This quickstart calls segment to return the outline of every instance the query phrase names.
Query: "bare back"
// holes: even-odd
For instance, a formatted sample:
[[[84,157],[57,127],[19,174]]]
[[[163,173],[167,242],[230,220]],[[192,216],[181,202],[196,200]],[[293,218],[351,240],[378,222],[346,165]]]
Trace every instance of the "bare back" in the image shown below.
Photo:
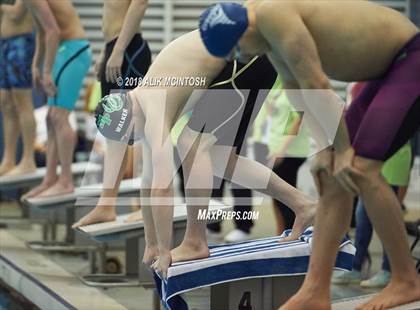
[[[149,80],[170,77],[196,77],[205,78],[206,82],[206,86],[190,87],[187,86],[183,87],[156,87],[167,90],[167,102],[165,114],[165,120],[170,128],[174,125],[179,116],[182,111],[190,110],[195,102],[189,99],[194,89],[200,89],[207,88],[211,82],[221,71],[226,63],[223,59],[216,58],[210,55],[206,50],[200,38],[198,31],[193,31],[182,36],[173,41],[163,49],[152,64],[146,76]],[[146,100],[142,100],[142,91],[148,86],[142,86],[136,88],[133,92],[139,103],[143,105]],[[148,118],[147,112],[148,106],[142,106]],[[187,106],[187,101],[192,106]]]
[[[61,1],[53,0],[47,0],[50,8],[56,20],[61,33],[61,40],[83,39],[87,37],[86,36],[78,15],[75,9],[72,4],[71,0],[59,0]]]
[[[263,12],[274,11],[277,15],[276,19],[272,18],[271,23],[276,27],[282,27],[283,38],[279,38],[279,44],[289,39],[288,33],[293,35],[293,27],[286,28],[295,22],[291,19],[301,19],[314,40],[324,72],[332,78],[345,81],[368,80],[376,78],[382,75],[403,45],[420,30],[408,19],[395,10],[363,0],[329,1],[308,0],[304,1],[263,1],[258,19],[264,16]],[[303,57],[306,52],[302,51]]]
[[[105,0],[104,3],[103,8],[102,29],[104,36],[106,42],[109,42],[115,38],[119,35],[122,29],[124,22],[125,17],[130,5],[132,0]],[[139,30],[140,32],[140,25]]]
[[[31,33],[33,29],[33,26],[31,16],[29,12],[23,4],[23,3],[16,2],[15,5],[10,5],[4,4],[0,5],[0,38],[7,38],[22,34]]]

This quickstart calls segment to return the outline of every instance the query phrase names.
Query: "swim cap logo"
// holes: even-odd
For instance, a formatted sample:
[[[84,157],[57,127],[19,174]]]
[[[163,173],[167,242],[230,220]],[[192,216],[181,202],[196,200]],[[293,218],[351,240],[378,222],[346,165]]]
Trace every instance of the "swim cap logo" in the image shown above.
[[[107,113],[102,114],[104,115],[98,115],[98,126],[102,129],[103,129],[105,125],[111,126],[110,125],[112,121],[109,114]]]
[[[217,3],[210,11],[208,15],[205,19],[203,23],[202,30],[207,31],[209,27],[213,27],[218,24],[227,25],[235,25],[235,22],[230,19],[225,13],[221,5]]]
[[[122,98],[118,95],[109,95],[103,98],[105,102],[102,105],[105,111],[109,113],[114,113],[112,112],[120,111],[123,107],[123,103]]]

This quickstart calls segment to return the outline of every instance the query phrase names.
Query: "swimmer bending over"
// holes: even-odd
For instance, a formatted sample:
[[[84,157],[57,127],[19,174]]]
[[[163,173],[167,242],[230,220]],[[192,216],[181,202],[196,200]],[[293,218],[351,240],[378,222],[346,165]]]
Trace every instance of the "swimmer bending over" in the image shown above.
[[[339,244],[350,225],[353,195],[359,193],[366,205],[367,211],[390,259],[392,274],[391,282],[383,291],[361,308],[366,309],[381,309],[393,307],[420,299],[420,280],[416,272],[409,251],[406,233],[398,200],[381,175],[382,164],[414,135],[420,124],[420,38],[419,29],[405,17],[396,11],[367,1],[262,1],[248,1],[245,7],[232,3],[218,4],[207,9],[202,16],[200,28],[203,40],[208,50],[214,55],[222,57],[234,52],[249,56],[266,54],[283,79],[286,89],[325,90],[323,98],[328,105],[322,109],[313,107],[313,102],[302,91],[302,95],[289,98],[296,107],[307,106],[312,113],[312,132],[316,131],[317,143],[325,143],[325,133],[316,121],[318,115],[332,115],[337,105],[328,77],[344,81],[368,81],[361,93],[354,101],[340,124],[332,146],[317,154],[312,171],[317,184],[320,197],[315,223],[313,247],[308,274],[299,292],[280,309],[330,309],[330,280]]]
[[[213,173],[222,178],[228,179],[242,186],[250,188],[255,184],[249,180],[261,180],[260,184],[267,181],[268,185],[262,189],[257,189],[287,204],[297,215],[293,238],[297,238],[312,221],[314,210],[314,201],[282,180],[268,168],[249,159],[238,156],[236,152],[232,152],[232,143],[229,150],[227,167],[220,167],[220,163],[216,160],[222,157],[219,153],[222,148],[212,147],[219,138],[218,134],[203,132],[200,137],[204,143],[195,139],[205,127],[205,122],[210,120],[204,111],[197,112],[196,107],[204,108],[202,103],[198,104],[207,95],[191,96],[195,88],[204,88],[199,85],[195,87],[171,87],[159,88],[140,86],[124,95],[113,95],[103,98],[99,106],[97,125],[102,134],[109,139],[118,141],[143,140],[143,155],[142,198],[150,196],[149,205],[142,202],[142,212],[145,223],[146,237],[146,248],[143,261],[149,265],[156,256],[160,258],[154,267],[165,275],[172,260],[184,260],[208,257],[208,251],[204,221],[197,221],[198,208],[207,208],[212,186]],[[223,72],[227,61],[210,56],[201,42],[198,31],[193,31],[175,40],[162,50],[150,68],[146,76],[150,80],[165,77],[204,77],[206,82],[205,87],[209,87]],[[184,141],[179,150],[182,159],[190,164],[182,165],[187,182],[197,182],[193,189],[194,193],[187,192],[188,218],[187,231],[180,249],[173,251],[173,259],[170,254],[173,208],[173,191],[172,186],[173,170],[173,148],[168,135],[180,115],[192,109],[193,113],[189,124],[181,135],[179,141]],[[270,77],[269,81],[262,79],[270,89],[277,76],[265,58],[258,62],[273,73],[264,72]],[[107,176],[121,177],[115,164],[110,166],[104,177],[104,186],[110,185]],[[198,162],[205,156],[206,170],[202,171],[200,165],[196,165],[193,159],[184,153],[193,153]],[[212,101],[208,97],[206,105],[211,105]],[[193,203],[188,199],[198,197]],[[130,135],[134,126],[134,138]],[[115,142],[121,150],[121,142]],[[203,128],[195,126],[203,123]],[[213,110],[212,116],[218,116]],[[253,82],[258,85],[257,79]],[[233,109],[232,116],[236,115]],[[200,191],[201,187],[207,190]],[[102,208],[98,205],[96,209]]]

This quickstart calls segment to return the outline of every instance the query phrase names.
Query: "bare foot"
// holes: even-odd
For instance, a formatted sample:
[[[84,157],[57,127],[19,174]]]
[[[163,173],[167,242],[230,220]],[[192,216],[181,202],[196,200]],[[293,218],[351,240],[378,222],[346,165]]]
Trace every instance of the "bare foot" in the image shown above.
[[[35,187],[31,190],[25,194],[21,197],[21,201],[34,197],[38,195],[42,192],[44,191],[55,184],[56,182],[56,180],[52,180],[54,181],[44,181],[39,185]]]
[[[395,307],[399,306],[416,301],[420,301],[420,278],[417,278],[415,282],[403,282],[391,281],[386,288],[385,288],[377,295],[371,300],[367,303],[357,308],[357,310],[363,310],[386,309]]]
[[[146,246],[142,261],[142,262],[148,266],[151,266],[153,263],[158,257],[158,250],[157,246],[155,247]]]
[[[171,254],[168,250],[168,252],[163,254],[161,253],[159,254],[159,258],[153,263],[152,267],[155,271],[155,272],[159,273],[165,278],[167,278],[167,272],[172,262],[171,255]]]
[[[73,184],[62,184],[62,183],[58,181],[57,183],[47,189],[46,189],[37,195],[36,196],[37,198],[41,198],[59,196],[67,194],[72,193],[74,192],[74,188]]]
[[[128,223],[142,221],[143,219],[142,215],[141,210],[139,210],[131,213],[124,221],[124,222]]]
[[[328,298],[324,298],[324,300],[316,296],[312,296],[308,294],[300,293],[300,290],[298,293],[289,299],[286,303],[281,306],[278,310],[330,310],[331,306],[330,302]]]
[[[15,176],[27,174],[31,173],[35,171],[36,171],[36,166],[34,162],[30,162],[32,163],[21,163],[15,167],[11,170],[6,173],[5,176]]]
[[[73,230],[74,229],[83,226],[89,225],[97,223],[115,221],[116,217],[115,207],[111,206],[96,206],[95,208],[83,217],[78,221],[72,225]]]
[[[305,230],[307,228],[313,224],[315,218],[316,210],[316,203],[312,203],[312,204],[305,207],[301,213],[296,213],[296,217],[293,225],[291,234],[287,237],[280,240],[278,241],[281,242],[285,242],[295,240],[299,238]]]
[[[2,163],[0,166],[0,176],[4,176],[6,174],[10,171],[14,169],[15,165],[16,164],[12,164]]]
[[[208,247],[206,243],[199,243],[193,244],[186,242],[182,242],[179,246],[171,250],[172,262],[176,262],[194,260],[201,259],[209,257],[209,251]]]

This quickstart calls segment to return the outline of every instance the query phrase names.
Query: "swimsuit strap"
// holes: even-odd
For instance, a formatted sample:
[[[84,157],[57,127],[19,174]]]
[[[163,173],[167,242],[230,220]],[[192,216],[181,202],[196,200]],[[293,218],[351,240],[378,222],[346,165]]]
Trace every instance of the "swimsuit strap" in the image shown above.
[[[209,88],[212,88],[230,83],[234,83],[234,80],[239,76],[253,64],[259,57],[260,56],[255,56],[252,60],[245,65],[242,69],[237,72],[236,73],[237,67],[237,60],[234,61],[234,63],[232,75],[230,78],[224,81],[218,82],[210,86]]]

